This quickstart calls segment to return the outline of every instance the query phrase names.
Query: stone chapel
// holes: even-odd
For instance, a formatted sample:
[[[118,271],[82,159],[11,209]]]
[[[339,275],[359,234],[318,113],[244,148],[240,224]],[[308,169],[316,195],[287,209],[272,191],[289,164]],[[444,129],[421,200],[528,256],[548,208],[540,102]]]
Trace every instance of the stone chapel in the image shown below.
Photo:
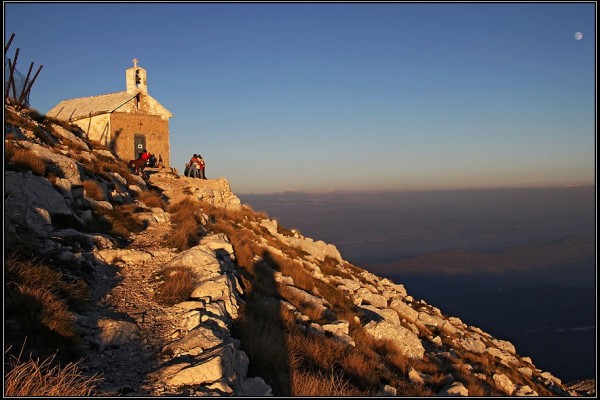
[[[138,66],[138,60],[134,59],[132,68],[126,69],[126,91],[89,97],[76,98],[62,101],[48,112],[47,116],[71,122],[84,130],[90,140],[97,141],[111,149],[120,159],[127,161],[134,159],[145,149],[157,157],[161,157],[166,168],[170,166],[169,121],[173,114],[148,94],[147,77],[146,70]]]

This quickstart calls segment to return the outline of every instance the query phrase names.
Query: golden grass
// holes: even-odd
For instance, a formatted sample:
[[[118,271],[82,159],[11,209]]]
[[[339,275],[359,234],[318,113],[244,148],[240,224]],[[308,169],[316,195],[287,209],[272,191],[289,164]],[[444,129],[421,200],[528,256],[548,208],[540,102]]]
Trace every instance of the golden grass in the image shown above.
[[[241,345],[251,361],[249,365],[248,376],[261,376],[272,388],[274,396],[287,396],[294,395],[291,391],[290,364],[289,354],[287,347],[285,330],[280,312],[280,305],[272,302],[266,302],[265,298],[251,293],[247,300],[245,305],[241,307],[240,317],[233,322],[232,334],[241,341]]]
[[[98,201],[102,201],[106,200],[106,198],[103,190],[98,182],[94,180],[89,179],[83,181],[81,183],[84,188],[86,196]]]
[[[157,301],[166,305],[173,305],[183,301],[187,300],[196,286],[198,281],[198,277],[190,268],[168,267],[161,271],[161,274],[163,281],[156,296]]]
[[[56,396],[66,397],[71,396],[88,396],[96,394],[96,387],[100,380],[99,376],[87,376],[82,373],[79,368],[79,362],[73,363],[69,363],[63,367],[59,365],[54,365],[54,355],[42,361],[38,359],[32,359],[22,362],[19,358],[11,360],[10,370],[5,377],[5,382],[4,395],[11,397],[28,397],[33,396],[37,397]]]
[[[290,237],[294,237],[296,231],[297,232],[299,231],[295,229],[293,230],[289,229],[279,224],[278,220],[277,222],[278,222],[277,228],[277,232],[282,235]],[[267,218],[269,217],[264,217]]]
[[[154,208],[158,207],[164,210],[166,209],[166,203],[160,194],[153,190],[148,190],[141,192],[138,196],[138,200],[139,200],[149,207]]]
[[[289,350],[297,359],[301,360],[301,366],[307,367],[320,368],[326,370],[330,369],[339,363],[344,354],[348,352],[347,347],[333,339],[308,333],[297,331],[287,336],[287,341]]]
[[[350,271],[355,278],[359,279],[362,283],[367,284],[370,282],[360,274],[365,271],[365,270],[354,265],[350,263],[346,263],[345,265]]]
[[[10,138],[7,135],[5,138],[5,152],[4,154],[5,160],[10,160],[13,156],[14,153],[17,148],[17,146],[15,140]],[[13,134],[9,135],[12,136],[12,135]]]
[[[85,224],[80,229],[86,232],[101,232],[126,239],[133,233],[139,233],[146,229],[146,224],[137,214],[144,211],[144,209],[134,204],[129,204],[119,205],[113,204],[113,209],[109,210],[98,208],[94,210],[94,220]]]
[[[342,373],[333,371],[325,372],[318,371],[316,372],[309,372],[295,369],[292,373],[292,390],[294,396],[309,397],[316,396],[325,397],[342,396],[346,397],[361,396],[373,396],[376,394],[372,391],[362,391],[351,384],[349,379],[345,378]]]
[[[165,242],[166,247],[173,247],[183,251],[195,246],[199,243],[202,235],[201,212],[198,202],[188,198],[167,207],[167,211],[171,214],[171,221],[173,225],[172,231],[169,237]]]
[[[23,116],[9,108],[5,107],[5,123],[16,127],[34,131],[39,128],[31,119]]]
[[[47,265],[38,260],[23,260],[14,255],[9,255],[6,261],[5,286],[5,313],[22,321],[28,330],[35,330],[40,326],[67,338],[76,336],[74,323],[75,319],[74,314],[69,310],[68,303],[79,304],[83,303],[87,297],[87,287],[84,282],[79,280],[71,283],[63,282],[62,274],[52,269]]]
[[[332,305],[333,311],[341,316],[343,315],[344,319],[349,320],[356,314],[353,310],[354,306],[353,301],[348,295],[329,284],[320,280],[315,280],[315,284],[318,292],[328,303]]]
[[[14,165],[19,171],[31,171],[34,175],[41,176],[45,176],[47,168],[47,163],[42,159],[34,152],[30,150],[26,149],[18,148],[14,148],[10,153],[10,158],[7,157],[6,161],[10,164]]]
[[[291,277],[294,281],[294,286],[312,293],[315,289],[315,282],[317,281],[305,268],[300,262],[297,262],[292,259],[275,254],[271,254],[270,257],[274,269],[280,271],[283,275]]]
[[[289,287],[285,285],[278,285],[277,288],[278,295],[287,301],[298,309],[302,313],[308,316],[311,320],[316,322],[322,320],[323,316],[323,309],[316,306],[314,304],[305,302],[300,294]]]
[[[319,267],[324,275],[338,276],[343,278],[352,279],[352,275],[346,272],[339,264],[337,260],[327,255],[324,260],[324,261],[319,264]]]
[[[37,323],[64,337],[74,337],[76,334],[74,327],[75,319],[74,315],[68,308],[67,304],[49,288],[45,287],[36,287],[25,284],[13,284],[10,302],[11,307],[20,309],[29,316],[28,325],[34,330]]]
[[[66,281],[61,273],[55,270],[53,266],[36,258],[33,254],[20,255],[11,247],[7,252],[5,263],[4,288],[5,348],[16,345],[22,341],[24,337],[28,338],[29,350],[39,355],[47,355],[55,352],[57,348],[62,350],[59,356],[63,361],[70,361],[79,356],[76,344],[79,339],[75,323],[75,316],[71,309],[80,307],[87,304],[87,286],[83,280]]]

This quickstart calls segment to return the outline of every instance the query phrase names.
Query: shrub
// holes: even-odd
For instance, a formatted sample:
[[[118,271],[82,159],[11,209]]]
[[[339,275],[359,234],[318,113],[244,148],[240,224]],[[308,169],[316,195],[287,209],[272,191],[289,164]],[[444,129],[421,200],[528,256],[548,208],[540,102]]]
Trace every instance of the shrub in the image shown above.
[[[35,397],[58,396],[64,397],[71,396],[88,396],[96,394],[96,387],[100,380],[98,376],[86,376],[79,369],[79,362],[73,363],[69,363],[63,367],[59,365],[54,365],[54,357],[52,356],[42,361],[31,359],[24,362],[17,358],[11,360],[10,370],[5,377],[5,382],[4,395],[11,397],[37,396]]]

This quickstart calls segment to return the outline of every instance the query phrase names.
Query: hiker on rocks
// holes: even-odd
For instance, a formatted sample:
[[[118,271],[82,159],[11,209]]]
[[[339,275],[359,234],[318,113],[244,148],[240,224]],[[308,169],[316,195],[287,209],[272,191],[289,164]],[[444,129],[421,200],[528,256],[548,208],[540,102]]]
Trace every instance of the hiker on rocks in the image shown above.
[[[193,154],[192,158],[190,159],[189,166],[188,176],[194,178],[199,178],[200,176],[200,162],[197,154]]]
[[[199,168],[199,178],[202,179],[207,179],[205,175],[205,162],[200,154],[199,156],[198,154]]]
[[[162,157],[159,153],[157,168],[160,170],[164,169],[165,168],[162,158]]]
[[[148,166],[151,168],[156,168],[157,166],[157,160],[155,155],[152,154],[151,153],[147,162],[147,166]]]
[[[150,155],[145,148],[143,151],[138,157],[136,161],[135,174],[140,176],[140,172],[143,173],[143,170],[150,156]]]

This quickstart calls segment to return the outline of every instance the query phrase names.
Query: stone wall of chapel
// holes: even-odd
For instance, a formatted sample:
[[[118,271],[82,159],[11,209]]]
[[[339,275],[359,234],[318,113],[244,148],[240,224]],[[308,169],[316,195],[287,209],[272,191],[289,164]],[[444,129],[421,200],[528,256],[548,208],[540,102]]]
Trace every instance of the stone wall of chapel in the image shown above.
[[[150,115],[142,113],[134,113],[112,112],[110,119],[110,126],[114,144],[114,151],[123,161],[128,161],[137,157],[134,147],[134,134],[145,134],[146,142],[146,149],[157,157],[161,156],[165,167],[170,167],[170,159],[169,157],[170,151],[168,121],[163,119],[158,115]]]
[[[111,137],[110,122],[110,118],[109,114],[102,114],[89,118],[73,121],[73,124],[78,126],[86,133],[88,138],[93,141],[96,141],[110,148]]]

